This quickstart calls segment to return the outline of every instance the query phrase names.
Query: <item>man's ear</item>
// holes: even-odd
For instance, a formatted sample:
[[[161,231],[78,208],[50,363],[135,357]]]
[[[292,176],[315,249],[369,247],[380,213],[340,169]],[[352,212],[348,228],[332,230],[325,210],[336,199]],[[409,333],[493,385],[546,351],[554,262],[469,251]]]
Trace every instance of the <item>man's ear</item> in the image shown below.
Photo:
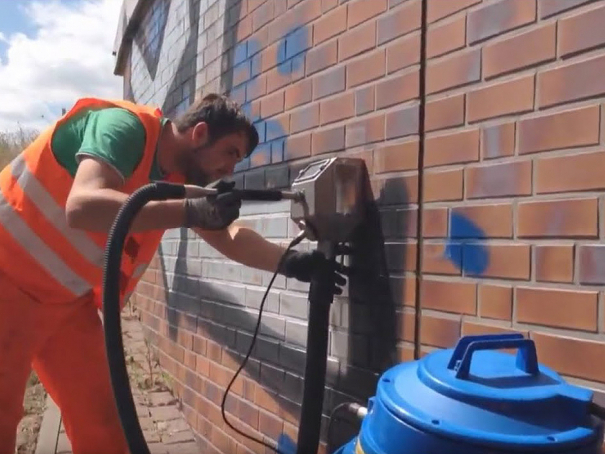
[[[199,122],[192,127],[191,134],[191,140],[193,145],[198,148],[206,144],[209,140],[208,127],[207,123],[203,122]]]

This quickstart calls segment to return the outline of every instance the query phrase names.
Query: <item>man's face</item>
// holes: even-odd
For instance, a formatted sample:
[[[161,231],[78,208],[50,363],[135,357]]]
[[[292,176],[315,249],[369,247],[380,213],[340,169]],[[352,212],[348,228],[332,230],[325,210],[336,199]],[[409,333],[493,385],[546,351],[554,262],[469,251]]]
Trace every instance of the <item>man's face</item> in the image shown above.
[[[204,186],[217,180],[233,174],[235,165],[244,158],[247,147],[247,139],[244,133],[238,133],[230,134],[212,142],[209,141],[209,136],[205,132],[205,128],[203,128],[192,134],[192,146],[185,154],[186,158],[184,164],[184,172],[188,183]]]

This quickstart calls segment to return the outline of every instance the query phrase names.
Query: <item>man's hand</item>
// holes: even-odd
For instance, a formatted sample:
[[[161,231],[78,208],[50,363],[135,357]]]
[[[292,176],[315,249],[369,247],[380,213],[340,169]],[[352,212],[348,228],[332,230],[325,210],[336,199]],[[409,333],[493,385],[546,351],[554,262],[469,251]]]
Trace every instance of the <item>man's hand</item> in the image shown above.
[[[239,217],[241,205],[241,199],[235,194],[230,191],[236,183],[227,183],[221,181],[215,186],[219,194],[200,198],[192,198],[186,199],[185,206],[185,227],[194,227],[206,230],[220,230],[224,229],[230,225]]]
[[[312,278],[315,269],[323,264],[327,260],[323,254],[317,250],[310,252],[304,252],[291,250],[286,253],[279,271],[287,277],[296,279],[303,282],[310,282]],[[334,261],[335,269],[335,284],[334,293],[338,295],[342,294],[341,286],[346,285],[346,280],[343,274],[347,273],[344,267],[338,263]]]

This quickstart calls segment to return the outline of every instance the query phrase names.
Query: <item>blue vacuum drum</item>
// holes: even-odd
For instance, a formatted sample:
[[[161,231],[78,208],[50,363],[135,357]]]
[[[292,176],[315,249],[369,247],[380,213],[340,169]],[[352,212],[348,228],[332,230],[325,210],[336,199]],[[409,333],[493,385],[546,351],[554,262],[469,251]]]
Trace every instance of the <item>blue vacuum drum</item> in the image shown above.
[[[368,412],[363,421],[359,435],[338,450],[336,454],[510,454],[515,453],[602,454],[603,422],[589,412],[593,391],[566,383],[556,372],[538,363],[534,341],[515,334],[462,337],[454,348],[432,352],[419,360],[400,364],[386,371],[380,378],[375,396],[369,399]],[[498,351],[502,349],[516,349],[516,354]]]

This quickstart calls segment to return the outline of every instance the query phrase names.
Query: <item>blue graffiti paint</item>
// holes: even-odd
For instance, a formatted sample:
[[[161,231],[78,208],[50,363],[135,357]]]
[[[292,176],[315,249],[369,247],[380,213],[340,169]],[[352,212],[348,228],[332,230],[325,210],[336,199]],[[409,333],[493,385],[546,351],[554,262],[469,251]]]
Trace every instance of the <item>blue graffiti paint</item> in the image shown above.
[[[287,140],[287,132],[279,121],[272,118],[264,119],[260,114],[260,109],[256,112],[252,112],[252,96],[256,100],[260,89],[258,76],[261,72],[261,43],[255,39],[249,39],[237,44],[234,50],[233,63],[234,67],[233,78],[239,82],[247,72],[249,76],[245,82],[231,90],[231,94],[238,99],[243,99],[242,107],[248,116],[252,119],[259,134],[259,146],[254,152],[256,162],[270,163],[282,161]],[[275,51],[276,70],[280,75],[287,76],[294,75],[304,69],[305,55],[307,50],[312,46],[312,42],[308,27],[304,26],[295,26],[288,30],[280,40]],[[249,165],[249,158],[236,166],[236,170],[245,170]]]
[[[294,28],[287,32],[285,36],[281,38],[278,46],[276,59],[278,66],[278,72],[281,74],[290,74],[304,68],[304,58],[293,58],[298,55],[307,51],[311,46],[311,41],[307,27]]]
[[[489,252],[487,246],[482,242],[486,237],[485,232],[476,224],[462,214],[452,211],[450,215],[450,230],[444,253],[444,257],[449,260],[459,269],[468,275],[482,275],[489,265]]]

